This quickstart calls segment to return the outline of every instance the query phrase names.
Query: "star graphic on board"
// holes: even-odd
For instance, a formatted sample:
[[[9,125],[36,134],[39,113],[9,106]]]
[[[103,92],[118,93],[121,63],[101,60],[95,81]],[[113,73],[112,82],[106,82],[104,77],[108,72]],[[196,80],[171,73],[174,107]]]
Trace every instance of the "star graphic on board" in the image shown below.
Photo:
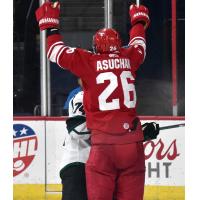
[[[13,128],[13,136],[16,137],[16,133],[19,131],[15,131]]]
[[[26,130],[25,126],[21,131],[20,129],[21,134],[19,135],[26,135],[28,130],[27,128]]]

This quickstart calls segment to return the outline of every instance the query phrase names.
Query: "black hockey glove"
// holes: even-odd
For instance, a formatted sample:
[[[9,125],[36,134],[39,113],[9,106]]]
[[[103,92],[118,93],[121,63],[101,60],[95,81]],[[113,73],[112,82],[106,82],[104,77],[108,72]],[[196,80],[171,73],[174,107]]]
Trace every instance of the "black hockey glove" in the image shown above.
[[[159,124],[158,124],[154,122],[149,122],[151,123],[146,123],[142,125],[142,128],[144,136],[144,141],[153,140],[151,139],[156,139],[158,135],[160,130],[159,128]]]

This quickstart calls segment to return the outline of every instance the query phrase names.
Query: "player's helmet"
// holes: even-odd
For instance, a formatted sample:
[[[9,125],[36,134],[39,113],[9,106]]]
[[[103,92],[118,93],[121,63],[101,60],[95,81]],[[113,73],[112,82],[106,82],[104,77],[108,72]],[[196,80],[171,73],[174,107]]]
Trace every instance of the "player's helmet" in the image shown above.
[[[69,117],[80,116],[85,116],[85,112],[83,106],[83,91],[78,92],[71,100],[70,99],[68,111],[69,115]]]
[[[116,51],[118,51],[121,46],[121,40],[119,35],[118,32],[111,28],[104,28],[97,31],[93,38],[93,46],[96,53],[108,53]]]

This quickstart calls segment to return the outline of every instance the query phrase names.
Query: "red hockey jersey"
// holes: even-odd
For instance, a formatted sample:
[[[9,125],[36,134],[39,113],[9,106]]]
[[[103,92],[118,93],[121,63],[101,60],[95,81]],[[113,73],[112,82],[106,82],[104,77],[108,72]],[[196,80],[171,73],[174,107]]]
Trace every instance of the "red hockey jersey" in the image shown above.
[[[136,117],[136,103],[137,99],[134,82],[136,77],[135,73],[145,57],[146,48],[145,39],[145,33],[142,25],[138,24],[131,29],[130,34],[130,42],[126,48],[121,48],[118,52],[103,54],[96,54],[80,48],[74,48],[67,46],[62,42],[61,35],[57,34],[52,35],[47,38],[47,42],[48,46],[47,51],[47,55],[49,60],[57,63],[60,67],[71,71],[72,73],[81,78],[83,84],[84,96],[84,108],[86,113],[87,127],[92,130],[93,133],[100,133],[110,135],[118,135],[129,134],[134,135],[134,140],[138,141],[143,140],[143,136],[140,123],[137,129],[136,133],[132,134],[133,121]]]

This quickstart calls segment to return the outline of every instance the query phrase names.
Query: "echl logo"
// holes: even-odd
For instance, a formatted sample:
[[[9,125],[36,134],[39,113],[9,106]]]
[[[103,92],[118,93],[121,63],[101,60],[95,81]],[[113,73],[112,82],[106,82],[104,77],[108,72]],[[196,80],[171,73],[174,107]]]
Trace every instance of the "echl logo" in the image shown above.
[[[33,129],[26,125],[22,124],[14,124],[13,127],[13,176],[16,176],[21,173],[30,165],[34,158],[38,147],[38,144],[37,137]]]

